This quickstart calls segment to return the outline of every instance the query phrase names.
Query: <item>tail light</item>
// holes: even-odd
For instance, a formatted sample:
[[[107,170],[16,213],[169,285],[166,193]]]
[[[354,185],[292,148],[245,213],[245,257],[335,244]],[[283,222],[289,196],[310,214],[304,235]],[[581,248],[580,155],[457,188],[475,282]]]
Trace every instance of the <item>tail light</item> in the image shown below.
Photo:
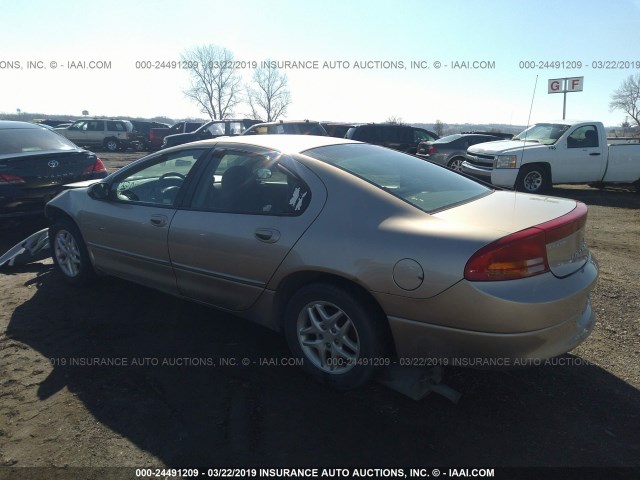
[[[154,140],[155,138],[155,132],[152,130],[150,130],[149,136],[150,140]]]
[[[429,145],[426,152],[428,154],[434,154],[438,152],[437,148],[435,146],[431,145]]]
[[[558,218],[515,233],[502,238],[480,249],[470,258],[465,267],[464,275],[467,280],[474,281],[497,281],[524,278],[545,273],[550,271],[548,252],[549,246],[569,237],[584,228],[586,224],[587,208],[585,204],[578,202],[576,208],[567,214]],[[576,252],[567,254],[567,258],[557,260],[559,261],[570,262],[578,259],[586,248],[581,244]]]
[[[82,173],[82,175],[84,175],[99,172],[106,172],[106,169],[101,159],[97,158],[96,158],[95,162],[91,165],[85,167]]]
[[[15,175],[5,174],[0,174],[0,185],[21,185],[26,183],[24,179],[20,177]]]

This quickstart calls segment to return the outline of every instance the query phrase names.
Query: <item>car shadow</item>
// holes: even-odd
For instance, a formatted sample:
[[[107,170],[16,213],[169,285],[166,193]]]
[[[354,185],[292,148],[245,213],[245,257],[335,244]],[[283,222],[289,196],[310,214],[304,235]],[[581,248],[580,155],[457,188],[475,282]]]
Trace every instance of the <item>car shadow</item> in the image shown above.
[[[6,336],[33,349],[51,361],[52,371],[38,386],[38,397],[43,401],[66,387],[98,421],[173,467],[216,466],[411,466],[458,465],[513,466],[588,466],[637,465],[640,453],[637,429],[640,391],[601,368],[567,354],[564,364],[505,372],[446,369],[444,382],[464,395],[457,405],[433,394],[417,402],[375,383],[348,393],[337,393],[308,379],[297,366],[278,366],[290,357],[282,336],[233,316],[116,279],[102,279],[90,288],[69,288],[54,271],[43,270],[28,285],[36,290],[30,299],[14,309]]]
[[[556,185],[548,193],[548,195],[578,200],[588,205],[592,205],[608,207],[636,209],[640,208],[640,193],[636,193],[633,186],[607,186],[601,189],[583,186],[565,185]]]

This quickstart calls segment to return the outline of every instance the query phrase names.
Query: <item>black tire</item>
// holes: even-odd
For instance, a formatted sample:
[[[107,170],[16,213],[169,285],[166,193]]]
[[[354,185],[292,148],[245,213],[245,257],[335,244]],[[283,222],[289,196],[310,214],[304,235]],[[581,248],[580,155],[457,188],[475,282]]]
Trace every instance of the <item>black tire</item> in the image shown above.
[[[287,306],[284,327],[286,339],[293,355],[303,360],[305,371],[315,379],[338,390],[348,390],[361,386],[369,381],[384,362],[387,336],[382,317],[356,289],[342,288],[329,284],[319,283],[304,287],[294,294]],[[316,320],[325,317],[324,325],[311,320],[310,311],[314,312]],[[344,355],[332,356],[330,352],[339,352]]]
[[[551,186],[551,180],[548,168],[543,165],[534,164],[532,165],[526,165],[520,169],[520,171],[516,181],[516,190],[528,193],[538,194],[548,191]]]
[[[465,158],[461,157],[456,157],[449,161],[447,166],[452,170],[459,172],[463,171],[462,170],[462,164],[465,160]]]
[[[80,232],[76,225],[69,219],[65,218],[61,218],[56,220],[49,230],[49,238],[51,251],[54,263],[58,271],[69,284],[77,286],[89,284],[96,276],[87,248]]]
[[[119,141],[117,139],[113,138],[107,138],[109,139],[105,139],[104,144],[105,149],[111,152],[117,152],[120,147]]]

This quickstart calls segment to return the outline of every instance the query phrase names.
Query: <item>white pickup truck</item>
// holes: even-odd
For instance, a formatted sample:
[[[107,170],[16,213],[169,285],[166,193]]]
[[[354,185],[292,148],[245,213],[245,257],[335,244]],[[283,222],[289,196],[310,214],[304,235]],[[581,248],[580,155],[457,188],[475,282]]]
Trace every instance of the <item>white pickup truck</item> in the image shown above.
[[[640,144],[627,143],[621,144],[608,144],[605,128],[601,122],[586,121],[575,122],[539,123],[532,126],[510,140],[485,143],[474,145],[467,150],[466,160],[462,165],[463,172],[498,186],[511,188],[532,193],[541,193],[555,184],[584,183],[600,185],[608,183],[625,184],[634,184],[640,192]]]

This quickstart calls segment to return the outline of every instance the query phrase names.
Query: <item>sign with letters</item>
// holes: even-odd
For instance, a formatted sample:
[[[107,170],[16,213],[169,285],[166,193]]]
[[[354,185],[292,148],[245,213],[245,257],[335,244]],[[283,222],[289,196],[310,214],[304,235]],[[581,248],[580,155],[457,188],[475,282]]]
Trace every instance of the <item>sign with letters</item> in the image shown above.
[[[548,80],[548,93],[559,93],[574,92],[583,91],[584,77],[574,77],[572,78],[566,78],[552,79]]]

